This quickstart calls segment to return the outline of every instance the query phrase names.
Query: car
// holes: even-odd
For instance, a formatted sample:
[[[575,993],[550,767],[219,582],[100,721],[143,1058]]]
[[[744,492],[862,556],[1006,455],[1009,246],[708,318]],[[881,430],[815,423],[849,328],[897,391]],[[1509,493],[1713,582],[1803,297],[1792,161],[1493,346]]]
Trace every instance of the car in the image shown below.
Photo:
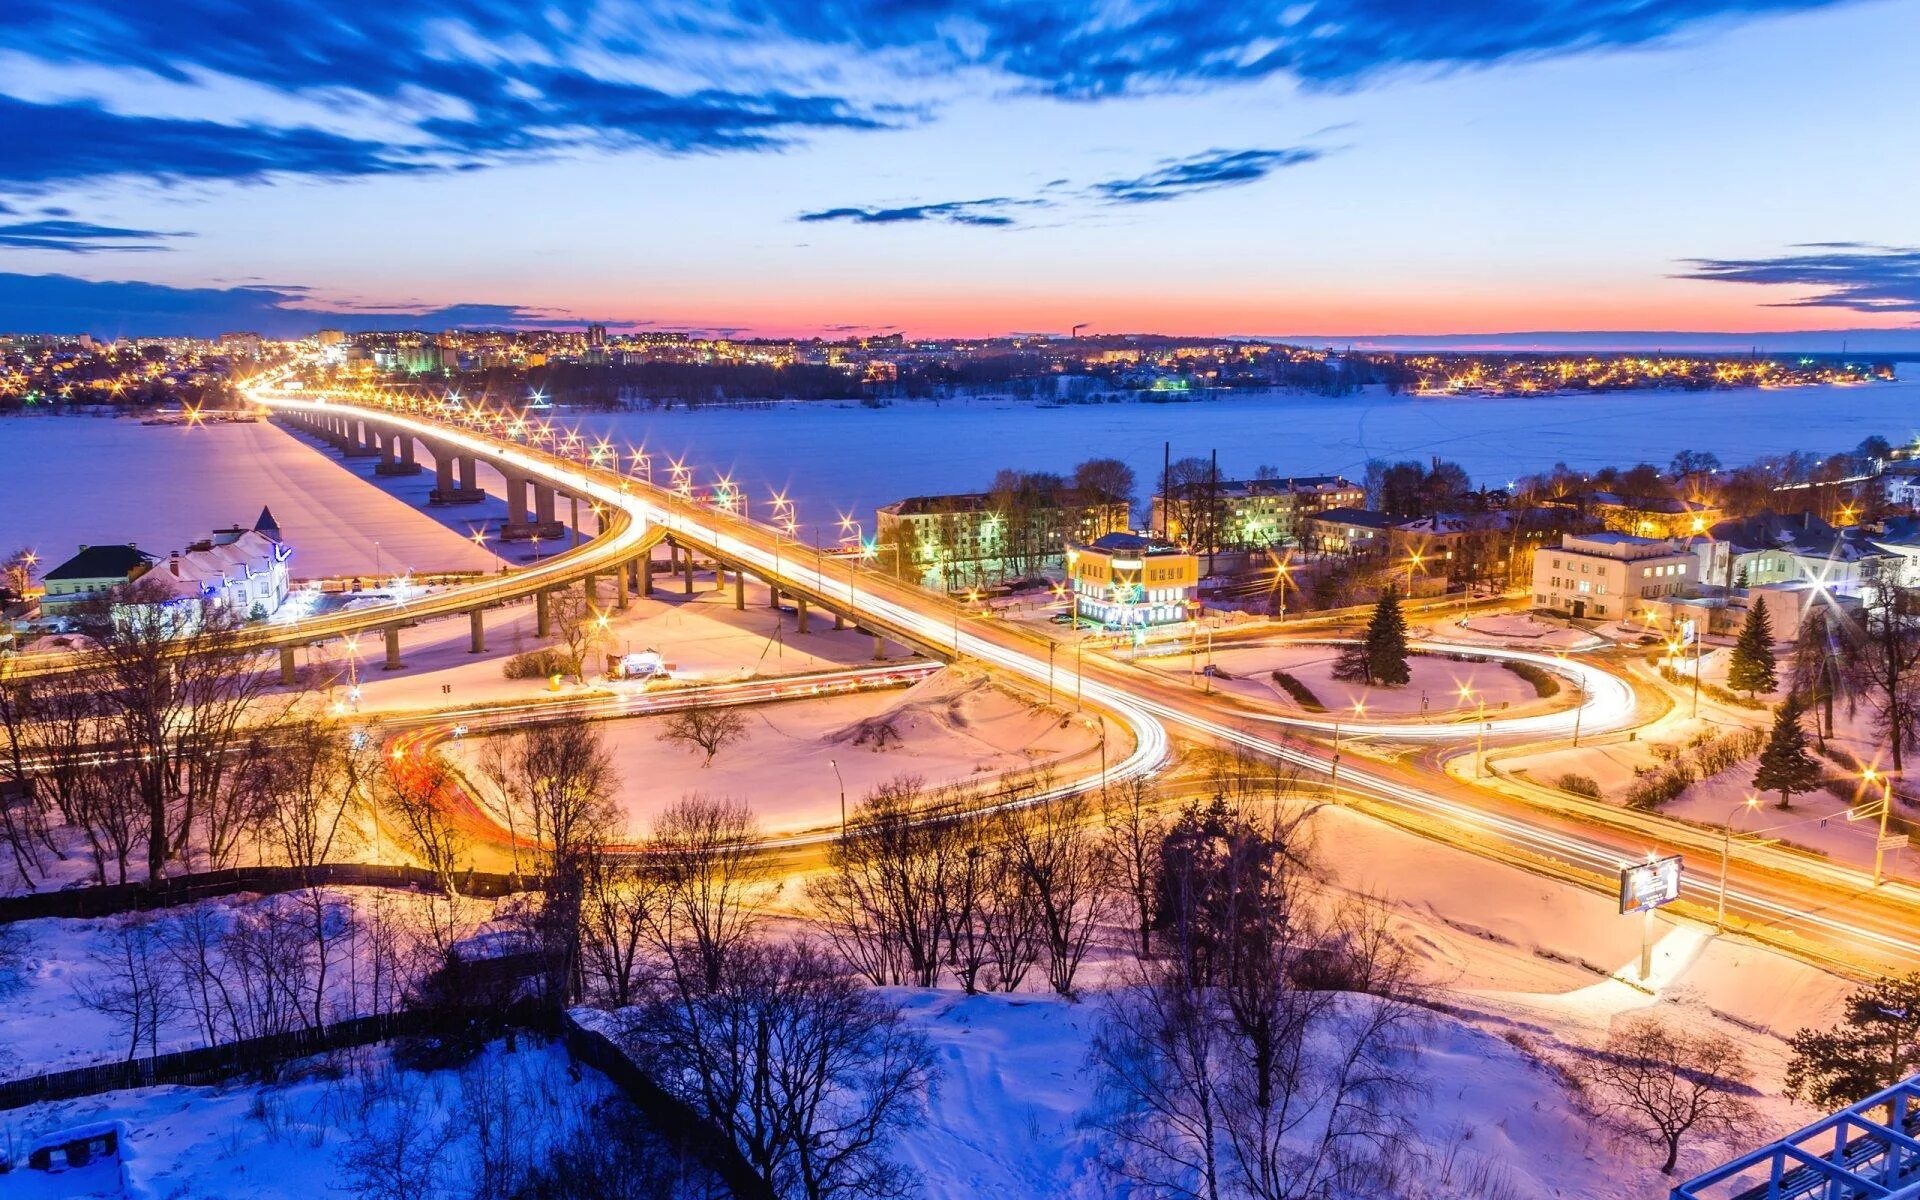
[[[1053,624],[1062,625],[1074,624],[1075,618],[1071,613],[1063,613],[1052,614],[1049,619]]]

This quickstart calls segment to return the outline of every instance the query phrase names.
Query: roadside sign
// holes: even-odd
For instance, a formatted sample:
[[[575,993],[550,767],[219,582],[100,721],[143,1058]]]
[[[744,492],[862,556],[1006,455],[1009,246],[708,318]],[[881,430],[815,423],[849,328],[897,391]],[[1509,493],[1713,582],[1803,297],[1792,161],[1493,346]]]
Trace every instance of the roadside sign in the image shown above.
[[[1682,872],[1682,857],[1676,854],[1625,867],[1620,870],[1619,913],[1648,912],[1678,899]]]

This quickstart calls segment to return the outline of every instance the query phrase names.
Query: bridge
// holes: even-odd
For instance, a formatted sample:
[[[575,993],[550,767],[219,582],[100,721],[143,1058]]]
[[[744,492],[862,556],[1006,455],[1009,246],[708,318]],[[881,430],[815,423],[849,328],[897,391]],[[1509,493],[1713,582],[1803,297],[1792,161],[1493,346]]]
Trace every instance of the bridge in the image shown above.
[[[716,586],[733,586],[736,605],[744,606],[746,574],[765,582],[772,602],[791,597],[803,626],[815,613],[921,650],[940,658],[972,660],[1032,687],[1066,697],[1122,730],[1132,745],[1101,777],[1109,782],[1154,772],[1169,762],[1172,731],[1200,744],[1244,750],[1328,781],[1335,799],[1402,828],[1482,856],[1610,892],[1620,866],[1656,853],[1684,853],[1692,863],[1715,862],[1724,846],[1717,831],[1573,797],[1546,798],[1454,779],[1413,758],[1357,760],[1319,739],[1334,730],[1331,716],[1277,720],[1086,649],[1049,628],[990,620],[942,596],[651,481],[515,440],[506,415],[419,398],[367,401],[260,384],[247,388],[251,401],[353,454],[377,456],[390,473],[424,469],[421,458],[432,457],[442,502],[461,503],[477,486],[477,463],[485,462],[507,482],[510,527],[532,536],[563,499],[587,505],[598,523],[596,536],[528,568],[400,601],[245,631],[248,644],[282,649],[282,670],[292,672],[292,648],[369,629],[385,636],[389,663],[400,662],[402,627],[436,616],[468,614],[475,651],[484,648],[484,612],[495,605],[531,598],[542,611],[556,590],[579,585],[597,608],[610,580],[615,608],[657,583],[654,550],[665,541],[683,588],[693,590],[695,556],[712,561]],[[1724,894],[1729,925],[1768,943],[1844,971],[1907,970],[1920,965],[1920,942],[1913,925],[1920,889],[1899,881],[1877,889],[1857,870],[1767,846],[1733,846]],[[1584,718],[1586,735],[1630,727],[1637,718],[1617,679],[1598,666],[1554,655],[1501,651],[1574,680],[1588,698],[1579,708],[1530,718],[1505,734],[1549,738]],[[1460,726],[1426,727],[1425,733],[1384,722],[1345,730],[1352,737],[1459,744]],[[1718,896],[1711,870],[1685,877],[1681,909],[1711,917]],[[14,662],[9,675],[68,666]]]
[[[553,561],[490,584],[446,589],[410,610],[467,611],[488,599],[475,588],[492,586],[523,597],[581,583],[598,604],[597,580],[651,570],[651,549],[661,539],[674,546],[684,587],[691,590],[694,555],[714,562],[717,587],[730,581],[741,606],[747,573],[765,582],[772,598],[791,597],[804,622],[814,610],[941,658],[973,661],[1052,694],[1066,695],[1127,733],[1132,748],[1103,775],[1109,782],[1155,772],[1168,762],[1173,731],[1200,744],[1241,749],[1335,783],[1335,798],[1397,826],[1493,859],[1611,892],[1621,866],[1655,853],[1682,853],[1695,863],[1715,862],[1723,846],[1718,832],[1571,796],[1551,801],[1454,780],[1416,761],[1355,760],[1317,739],[1332,731],[1332,717],[1311,717],[1283,725],[1108,656],[1082,654],[1085,642],[1064,641],[1051,628],[985,620],[967,606],[714,505],[582,456],[585,462],[528,443],[507,414],[419,398],[387,397],[369,404],[266,386],[250,388],[250,398],[284,419],[344,439],[405,469],[411,440],[457,488],[474,477],[464,462],[485,461],[509,483],[509,524],[534,525],[561,495],[601,509],[604,533]],[[1858,870],[1767,847],[1735,846],[1724,891],[1729,924],[1767,943],[1844,971],[1906,970],[1920,965],[1920,938],[1913,930],[1920,889],[1896,882],[1875,890]],[[1637,718],[1617,679],[1598,666],[1559,656],[1500,650],[1571,679],[1588,695],[1580,709],[1524,719],[1523,735],[1546,738],[1584,718],[1587,736],[1630,727]],[[1683,901],[1710,918],[1719,894],[1710,871],[1698,871],[1683,880]],[[1459,727],[1414,732],[1384,724],[1363,731],[1376,738],[1459,740]]]
[[[1920,1200],[1920,1077],[1914,1077],[1879,1092],[1772,1143],[1741,1156],[1672,1189],[1671,1200]]]

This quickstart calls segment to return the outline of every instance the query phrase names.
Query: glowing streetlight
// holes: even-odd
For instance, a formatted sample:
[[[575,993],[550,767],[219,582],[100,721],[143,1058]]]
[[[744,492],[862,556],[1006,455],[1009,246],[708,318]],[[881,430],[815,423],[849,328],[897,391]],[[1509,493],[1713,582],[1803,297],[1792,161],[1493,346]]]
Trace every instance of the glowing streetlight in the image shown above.
[[[1881,803],[1878,815],[1878,835],[1876,839],[1873,884],[1877,888],[1884,880],[1884,855],[1887,839],[1887,829],[1892,803],[1892,773],[1880,771],[1870,766],[1862,769],[1861,778],[1864,784],[1870,786],[1877,782],[1881,785]]]
[[[1750,812],[1758,808],[1759,800],[1758,795],[1749,793],[1741,804],[1735,806],[1729,815],[1723,829],[1716,921],[1716,932],[1724,930],[1729,855],[1732,822],[1743,812]]]

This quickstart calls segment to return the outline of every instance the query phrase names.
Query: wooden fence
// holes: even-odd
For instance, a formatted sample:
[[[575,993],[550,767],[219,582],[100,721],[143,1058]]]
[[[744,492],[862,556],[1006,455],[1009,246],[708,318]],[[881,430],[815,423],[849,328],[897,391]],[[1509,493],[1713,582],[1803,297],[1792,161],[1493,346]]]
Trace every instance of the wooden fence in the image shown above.
[[[318,886],[363,886],[438,891],[441,882],[434,873],[418,867],[376,864],[324,864],[309,868],[274,866],[242,867],[168,877],[157,884],[135,882],[0,897],[0,925],[29,919],[92,917],[178,906],[204,899],[241,893],[273,894]],[[537,887],[539,880],[529,876],[467,871],[455,877],[456,890],[461,894],[491,899]]]

